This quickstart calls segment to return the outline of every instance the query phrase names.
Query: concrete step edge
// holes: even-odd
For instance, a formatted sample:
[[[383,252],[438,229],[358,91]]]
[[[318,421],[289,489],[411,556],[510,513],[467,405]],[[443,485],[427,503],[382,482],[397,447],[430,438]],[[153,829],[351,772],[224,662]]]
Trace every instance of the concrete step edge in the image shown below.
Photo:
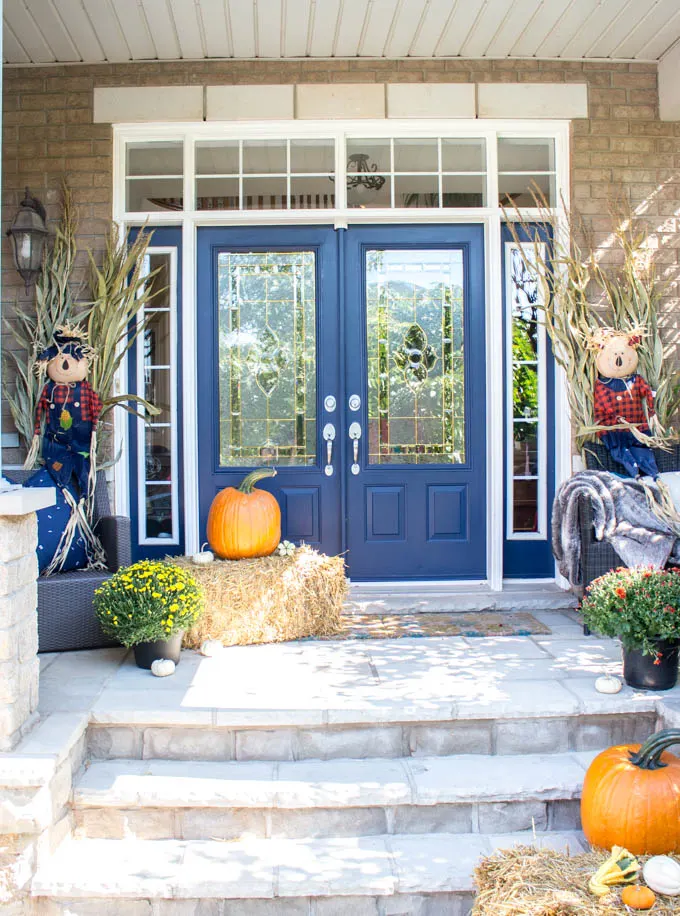
[[[373,807],[573,799],[579,797],[585,770],[597,751],[509,756],[471,755],[432,757],[308,760],[290,762],[236,761],[119,760],[93,761],[75,785],[73,800],[75,808],[179,808],[257,808],[300,809]]]
[[[407,835],[309,840],[246,840],[239,842],[156,840],[111,840],[71,839],[62,844],[49,861],[39,869],[32,882],[31,896],[44,898],[201,899],[254,899],[444,893],[469,893],[473,890],[472,875],[478,860],[495,850],[519,843],[580,852],[586,847],[579,832],[554,833],[536,837],[529,833],[486,836],[467,834]]]

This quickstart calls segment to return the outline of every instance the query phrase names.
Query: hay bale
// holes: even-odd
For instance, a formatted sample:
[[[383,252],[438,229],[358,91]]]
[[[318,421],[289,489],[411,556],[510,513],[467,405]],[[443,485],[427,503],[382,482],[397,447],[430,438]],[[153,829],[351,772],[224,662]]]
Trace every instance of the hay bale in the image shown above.
[[[218,639],[225,645],[244,645],[278,642],[313,636],[332,636],[341,629],[340,617],[347,590],[344,560],[340,557],[328,557],[303,545],[287,558],[276,555],[264,558],[234,561],[220,560],[205,566],[197,566],[187,557],[172,559],[179,565],[189,568],[204,591],[205,611],[194,628],[185,635],[184,646],[197,649],[206,638]]]
[[[471,916],[624,916],[632,911],[620,902],[621,886],[605,897],[597,898],[588,891],[588,882],[596,870],[609,856],[608,852],[598,851],[572,856],[546,849],[539,850],[532,846],[517,846],[511,849],[502,850],[482,860],[474,872],[478,893]],[[652,911],[656,916],[677,916],[680,912],[680,899],[658,896]],[[643,864],[650,857],[638,857]]]

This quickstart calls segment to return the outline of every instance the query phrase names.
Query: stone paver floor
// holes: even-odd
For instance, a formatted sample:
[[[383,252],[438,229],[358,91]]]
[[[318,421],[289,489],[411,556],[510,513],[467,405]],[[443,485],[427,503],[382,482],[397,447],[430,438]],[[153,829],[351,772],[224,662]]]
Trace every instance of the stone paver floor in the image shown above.
[[[660,695],[638,692],[626,687],[615,697],[595,693],[594,680],[602,673],[621,674],[621,650],[616,641],[584,635],[574,611],[532,611],[552,632],[548,635],[477,638],[464,636],[347,641],[301,642],[226,648],[217,657],[207,658],[186,650],[174,676],[160,679],[136,667],[132,655],[121,648],[41,655],[40,711],[43,716],[53,713],[90,712],[92,722],[176,721],[194,725],[256,725],[334,723],[388,720],[398,707],[401,719],[484,716],[570,715],[579,712],[626,712],[651,708],[660,696],[672,708],[680,705],[680,687]]]

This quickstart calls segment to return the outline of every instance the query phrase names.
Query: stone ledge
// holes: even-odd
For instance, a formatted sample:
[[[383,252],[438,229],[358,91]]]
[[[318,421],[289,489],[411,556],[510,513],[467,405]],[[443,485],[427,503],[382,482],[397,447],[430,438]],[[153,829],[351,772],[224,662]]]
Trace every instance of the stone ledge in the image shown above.
[[[15,489],[0,492],[0,516],[20,516],[29,514],[56,504],[56,488],[26,488],[22,487]]]

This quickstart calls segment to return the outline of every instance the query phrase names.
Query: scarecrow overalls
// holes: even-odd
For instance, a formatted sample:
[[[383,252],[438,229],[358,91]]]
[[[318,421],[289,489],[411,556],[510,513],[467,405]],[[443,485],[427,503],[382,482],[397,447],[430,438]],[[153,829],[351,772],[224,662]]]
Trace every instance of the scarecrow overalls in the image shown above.
[[[41,421],[45,417],[45,430],[42,449],[42,455],[49,473],[60,488],[65,489],[71,482],[72,475],[77,479],[81,497],[88,492],[88,481],[90,470],[90,451],[92,435],[97,423],[102,407],[101,400],[88,381],[60,383],[49,380],[44,386],[36,412],[35,435],[40,435]]]

